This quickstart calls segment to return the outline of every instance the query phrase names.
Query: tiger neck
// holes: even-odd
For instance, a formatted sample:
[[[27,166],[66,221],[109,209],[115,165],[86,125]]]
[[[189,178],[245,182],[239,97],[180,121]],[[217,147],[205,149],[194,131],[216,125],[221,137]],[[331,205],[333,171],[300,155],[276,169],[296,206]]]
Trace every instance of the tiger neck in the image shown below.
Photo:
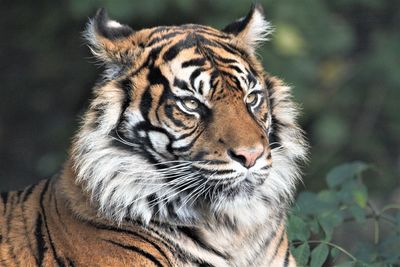
[[[262,266],[255,263],[260,262],[271,262],[272,252],[267,251],[270,243],[274,241],[278,237],[282,236],[287,237],[284,229],[285,223],[285,212],[271,209],[264,223],[244,226],[228,224],[222,220],[212,220],[212,223],[201,223],[197,225],[161,222],[150,221],[147,225],[142,225],[142,228],[148,230],[159,238],[169,240],[172,244],[183,255],[190,255],[201,262],[201,259],[207,258],[212,265],[217,266]],[[130,228],[133,223],[128,221],[121,224],[118,224],[100,215],[96,206],[90,199],[90,195],[85,192],[83,185],[75,183],[75,176],[73,171],[67,163],[64,173],[59,178],[57,182],[58,189],[65,201],[67,207],[73,214],[76,219],[113,226],[124,228]],[[139,222],[134,222],[136,228]]]
[[[243,228],[235,228],[224,224],[216,225],[181,226],[165,224],[150,224],[148,228],[173,243],[173,245],[186,255],[191,255],[191,259],[198,259],[201,263],[201,259],[207,259],[207,263],[211,266],[269,266],[276,259],[276,249],[283,240],[287,241],[285,229],[285,215],[281,212],[275,219],[264,224],[255,225],[251,227]]]

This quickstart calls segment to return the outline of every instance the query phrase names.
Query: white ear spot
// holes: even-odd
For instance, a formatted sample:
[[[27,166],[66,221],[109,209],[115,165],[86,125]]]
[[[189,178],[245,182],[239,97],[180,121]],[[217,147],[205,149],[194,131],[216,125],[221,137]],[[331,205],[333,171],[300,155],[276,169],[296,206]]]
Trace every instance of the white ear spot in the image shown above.
[[[109,20],[107,23],[107,27],[112,28],[119,28],[123,26],[118,22],[114,20]]]

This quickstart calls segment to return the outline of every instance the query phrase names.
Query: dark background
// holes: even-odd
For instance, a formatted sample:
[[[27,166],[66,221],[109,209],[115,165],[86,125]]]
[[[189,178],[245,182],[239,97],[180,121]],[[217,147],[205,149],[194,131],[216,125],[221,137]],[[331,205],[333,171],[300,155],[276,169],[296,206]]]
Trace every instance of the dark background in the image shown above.
[[[318,190],[325,186],[324,177],[328,170],[340,163],[359,160],[375,165],[379,175],[369,174],[366,179],[370,194],[378,201],[394,200],[399,193],[400,145],[400,0],[302,0],[280,1],[262,0],[267,19],[277,28],[270,41],[258,51],[267,71],[282,78],[293,87],[295,98],[302,106],[301,124],[306,131],[311,144],[310,163],[305,169],[304,184],[299,189]],[[111,17],[136,29],[163,24],[199,23],[221,28],[226,24],[246,14],[251,5],[250,1],[220,0],[216,1],[160,0],[133,1],[129,0],[111,1],[84,1],[80,0],[46,1],[2,0],[0,7],[0,191],[18,189],[56,173],[66,158],[70,141],[78,126],[79,117],[85,109],[91,94],[91,89],[101,73],[101,68],[95,65],[81,35],[88,18],[93,16],[97,8],[106,6]]]

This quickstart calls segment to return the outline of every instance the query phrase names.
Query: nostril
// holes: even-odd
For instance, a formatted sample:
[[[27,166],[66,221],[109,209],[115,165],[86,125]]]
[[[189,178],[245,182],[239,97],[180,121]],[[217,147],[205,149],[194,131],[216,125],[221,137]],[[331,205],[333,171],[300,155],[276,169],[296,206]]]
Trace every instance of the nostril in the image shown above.
[[[262,155],[264,150],[262,146],[258,147],[246,148],[239,148],[234,150],[232,149],[228,149],[227,152],[230,157],[234,160],[238,162],[242,165],[247,168],[250,168],[255,165],[256,162],[258,158]]]
[[[247,161],[245,156],[236,154],[232,149],[228,149],[228,151],[227,152],[230,157],[234,160],[240,163],[241,165],[246,166],[246,161]]]

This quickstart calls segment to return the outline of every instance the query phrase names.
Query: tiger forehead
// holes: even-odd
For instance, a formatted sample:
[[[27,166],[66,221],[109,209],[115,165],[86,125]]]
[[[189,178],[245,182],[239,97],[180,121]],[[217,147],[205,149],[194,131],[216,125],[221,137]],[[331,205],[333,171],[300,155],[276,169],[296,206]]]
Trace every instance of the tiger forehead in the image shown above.
[[[193,24],[186,24],[179,26],[159,26],[148,30],[147,42],[147,46],[150,46],[154,44],[159,41],[192,33],[196,33],[198,35],[209,36],[207,37],[213,36],[217,38],[230,39],[230,36],[227,34],[211,27],[203,25]]]
[[[194,47],[180,52],[176,58],[170,62],[166,63],[169,70],[169,79],[174,86],[182,90],[194,92],[206,97],[216,95],[227,90],[245,93],[250,90],[260,86],[256,74],[251,73],[249,66],[239,58],[232,55],[224,55],[222,52],[213,54],[209,53],[206,55],[198,52],[198,47]]]
[[[259,84],[256,72],[246,60],[241,51],[236,49],[229,41],[229,37],[222,33],[211,28],[195,25],[197,31],[193,31],[193,25],[187,28],[175,27],[171,30],[165,29],[159,31],[163,33],[163,38],[154,37],[150,42],[154,44],[156,39],[159,42],[164,42],[164,46],[161,53],[159,64],[163,66],[168,78],[173,86],[185,91],[198,93],[204,96],[215,94],[218,88],[232,88],[245,92],[255,87]],[[211,30],[213,34],[209,39],[206,35],[210,33],[204,29]],[[221,33],[221,37],[217,33]]]

